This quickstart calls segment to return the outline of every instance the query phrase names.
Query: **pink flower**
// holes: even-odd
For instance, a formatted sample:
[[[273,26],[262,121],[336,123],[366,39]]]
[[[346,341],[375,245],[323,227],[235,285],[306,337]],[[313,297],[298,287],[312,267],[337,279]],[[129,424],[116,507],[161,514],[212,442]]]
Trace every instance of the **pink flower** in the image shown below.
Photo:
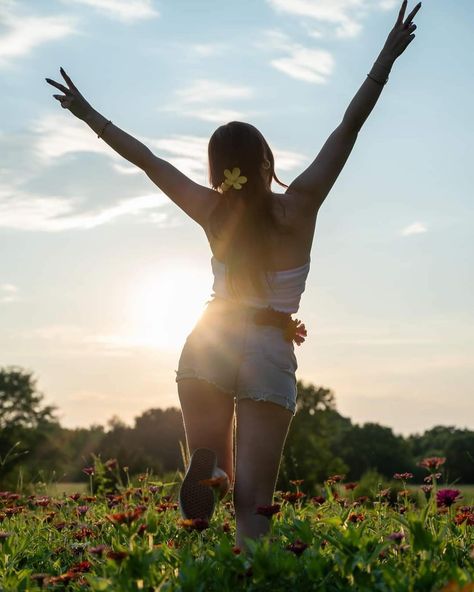
[[[446,459],[445,457],[427,457],[429,458],[422,459],[417,465],[428,469],[429,470],[433,469],[436,470],[443,464],[445,463]]]
[[[437,507],[449,507],[456,502],[458,497],[461,493],[460,490],[454,489],[442,489],[438,491],[436,496],[437,500]]]
[[[409,472],[404,472],[406,473],[396,473],[392,476],[396,479],[400,479],[404,480],[408,479],[413,478],[413,474]]]

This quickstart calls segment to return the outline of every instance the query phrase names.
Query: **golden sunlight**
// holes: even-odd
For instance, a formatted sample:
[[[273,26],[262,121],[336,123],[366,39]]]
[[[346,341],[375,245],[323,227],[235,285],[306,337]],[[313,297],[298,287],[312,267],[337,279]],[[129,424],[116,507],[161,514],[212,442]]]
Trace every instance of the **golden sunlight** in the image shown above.
[[[186,338],[205,309],[205,302],[210,299],[212,283],[212,276],[203,269],[194,267],[188,262],[174,260],[166,263],[158,270],[138,277],[131,290],[127,332],[131,337],[130,341],[137,345],[141,345],[171,350],[175,350],[182,346]]]

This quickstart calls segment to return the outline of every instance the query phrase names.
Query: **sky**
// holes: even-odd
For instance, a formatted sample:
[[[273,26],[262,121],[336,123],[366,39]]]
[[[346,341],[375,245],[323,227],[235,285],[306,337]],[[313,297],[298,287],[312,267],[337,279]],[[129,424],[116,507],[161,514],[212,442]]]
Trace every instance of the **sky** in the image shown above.
[[[182,345],[212,293],[211,251],[203,230],[152,183],[145,173],[124,159],[51,96],[60,92],[45,81],[46,76],[64,84],[59,69],[61,65],[94,108],[197,182],[207,186],[207,141],[217,126],[235,119],[252,123],[261,130],[274,152],[276,173],[287,185],[308,166],[342,117],[380,51],[396,19],[400,3],[387,0],[0,0],[0,366],[19,366],[32,372],[46,403],[58,406],[58,418],[65,427],[105,425],[115,414],[132,426],[134,418],[149,408],[179,406],[175,374]],[[474,5],[471,0],[425,0],[415,19],[416,37],[396,62],[379,100],[360,132],[348,162],[319,211],[308,279],[297,317],[305,323],[309,336],[296,350],[298,380],[333,390],[338,411],[355,423],[378,422],[405,436],[439,424],[474,429],[474,248],[473,97]]]

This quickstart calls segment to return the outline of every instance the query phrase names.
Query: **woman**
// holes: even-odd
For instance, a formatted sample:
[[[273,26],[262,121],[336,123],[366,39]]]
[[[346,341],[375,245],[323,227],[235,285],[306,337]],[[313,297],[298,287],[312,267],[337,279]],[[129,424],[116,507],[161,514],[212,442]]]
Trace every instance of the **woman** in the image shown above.
[[[299,346],[306,334],[305,327],[290,315],[297,312],[310,264],[310,253],[318,211],[346,162],[361,128],[377,101],[394,63],[415,36],[412,20],[421,5],[420,1],[405,19],[407,1],[403,0],[396,22],[370,72],[350,103],[341,122],[329,137],[314,161],[280,194],[271,192],[272,178],[282,185],[276,176],[272,151],[260,132],[252,125],[235,121],[219,127],[209,141],[209,168],[211,189],[195,183],[169,163],[156,156],[143,144],[116,126],[91,107],[61,67],[61,73],[68,87],[46,78],[65,95],[52,95],[122,156],[142,169],[155,184],[204,229],[212,251],[213,297],[187,339],[180,356],[176,378],[191,461],[180,489],[180,509],[185,518],[211,518],[216,498],[222,498],[233,483],[237,530],[236,544],[245,551],[247,537],[253,539],[268,532],[269,520],[257,507],[271,505],[283,448],[296,405],[296,390],[294,340]],[[236,426],[236,457],[234,477],[233,448],[234,398]]]

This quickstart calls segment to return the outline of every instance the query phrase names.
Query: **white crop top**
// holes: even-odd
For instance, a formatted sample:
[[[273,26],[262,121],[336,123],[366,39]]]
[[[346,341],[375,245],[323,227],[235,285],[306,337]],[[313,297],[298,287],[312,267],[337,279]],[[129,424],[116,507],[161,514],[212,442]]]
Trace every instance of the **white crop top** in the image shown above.
[[[243,298],[238,301],[251,306],[264,308],[270,306],[274,309],[289,313],[293,313],[298,312],[301,296],[305,289],[306,280],[310,267],[311,259],[305,265],[295,268],[286,270],[272,271],[268,274],[268,280],[274,291],[267,289],[268,293],[267,297],[253,296],[249,295]],[[214,280],[212,288],[213,292],[211,297],[216,296],[230,300],[234,300],[233,296],[228,292],[226,284],[226,264],[211,256],[211,263]]]

